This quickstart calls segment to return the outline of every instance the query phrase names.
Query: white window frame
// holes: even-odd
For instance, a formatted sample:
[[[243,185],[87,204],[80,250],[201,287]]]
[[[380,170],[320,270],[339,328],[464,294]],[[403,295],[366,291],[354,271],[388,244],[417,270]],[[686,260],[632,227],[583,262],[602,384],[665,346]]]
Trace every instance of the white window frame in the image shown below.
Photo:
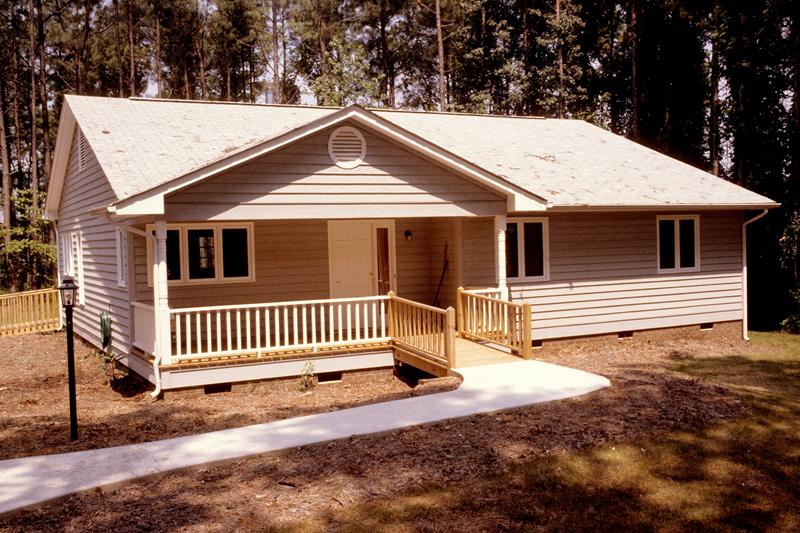
[[[75,265],[73,249],[73,237],[71,232],[66,232],[62,234],[61,240],[62,262],[61,267],[62,277],[68,276],[75,278]]]
[[[511,218],[507,218],[506,224],[518,223],[517,234],[518,271],[521,275],[516,277],[508,277],[507,282],[549,281],[550,275],[549,230],[549,219],[546,217],[515,217]],[[524,258],[525,258],[524,249],[524,233],[525,223],[541,223],[543,235],[543,275],[539,276],[528,276],[522,275],[525,272]]]
[[[656,260],[657,272],[663,274],[690,272],[699,272],[701,269],[700,256],[700,216],[695,214],[690,215],[657,215],[656,226],[657,237],[656,248],[657,256]],[[682,220],[690,220],[694,221],[695,238],[695,245],[694,249],[695,261],[693,267],[680,267],[680,239],[679,222]],[[672,268],[662,268],[660,257],[661,243],[660,226],[662,221],[673,221],[674,227],[674,250],[675,266]]]
[[[250,283],[255,281],[255,266],[254,227],[252,222],[233,222],[229,223],[203,223],[167,224],[167,230],[179,230],[179,236],[181,271],[181,279],[168,280],[168,286],[204,285],[215,284]],[[193,279],[189,278],[189,269],[188,230],[209,229],[213,230],[215,247],[214,260],[215,278]],[[248,254],[248,277],[223,277],[223,244],[222,229],[243,229],[247,230]],[[152,247],[147,245],[148,286],[152,287]],[[154,233],[155,225],[146,225],[147,233]]]
[[[128,281],[128,231],[122,228],[116,228],[116,248],[117,270],[117,285],[121,288],[126,288]]]
[[[71,246],[73,251],[74,271],[77,278],[76,282],[78,286],[78,305],[85,305],[85,284],[83,258],[83,231],[78,231],[71,234]]]

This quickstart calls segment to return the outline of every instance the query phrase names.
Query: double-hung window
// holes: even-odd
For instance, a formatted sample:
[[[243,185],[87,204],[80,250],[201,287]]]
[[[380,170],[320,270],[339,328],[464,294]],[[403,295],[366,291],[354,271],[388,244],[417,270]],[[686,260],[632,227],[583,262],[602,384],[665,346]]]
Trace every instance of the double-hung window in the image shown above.
[[[507,220],[506,233],[506,276],[508,281],[540,281],[549,279],[549,251],[548,218],[511,218]]]
[[[671,216],[657,216],[658,247],[658,273],[664,273],[700,271],[700,248],[699,215],[673,215]]]
[[[167,279],[171,285],[225,282],[223,283],[255,281],[253,239],[253,223],[223,223],[221,224],[190,224],[168,225],[166,244]],[[148,264],[151,264],[152,252],[148,246]],[[148,281],[152,285],[152,274],[148,268]],[[153,227],[148,225],[148,231],[153,232]]]

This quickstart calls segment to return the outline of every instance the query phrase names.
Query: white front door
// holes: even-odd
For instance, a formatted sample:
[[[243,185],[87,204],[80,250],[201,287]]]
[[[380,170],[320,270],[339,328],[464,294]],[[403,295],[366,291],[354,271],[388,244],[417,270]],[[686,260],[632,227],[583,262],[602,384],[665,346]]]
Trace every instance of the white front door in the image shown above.
[[[328,222],[329,265],[330,279],[330,298],[360,297],[386,293],[394,284],[394,248],[393,221],[345,220]]]

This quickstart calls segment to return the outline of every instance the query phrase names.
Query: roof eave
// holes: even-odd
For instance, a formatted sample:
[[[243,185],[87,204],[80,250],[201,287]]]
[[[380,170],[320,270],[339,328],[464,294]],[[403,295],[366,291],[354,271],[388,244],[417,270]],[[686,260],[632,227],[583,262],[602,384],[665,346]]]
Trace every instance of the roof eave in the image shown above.
[[[68,104],[68,100],[65,96],[61,110],[56,141],[47,192],[44,213],[45,218],[52,221],[57,221],[63,189],[66,176],[76,123],[75,117]]]
[[[601,205],[550,205],[546,208],[548,212],[612,212],[657,211],[661,212],[668,211],[724,210],[744,210],[771,209],[779,207],[781,204],[777,202],[765,202],[761,203],[713,203],[685,204],[643,204],[639,205],[629,204]]]

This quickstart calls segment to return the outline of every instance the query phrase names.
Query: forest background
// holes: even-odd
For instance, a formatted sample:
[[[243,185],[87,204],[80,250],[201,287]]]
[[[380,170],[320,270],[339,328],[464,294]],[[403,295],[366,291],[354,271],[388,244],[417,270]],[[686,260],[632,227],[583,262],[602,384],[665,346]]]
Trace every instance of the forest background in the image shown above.
[[[758,328],[797,327],[800,296],[800,76],[800,4],[797,0],[425,0],[332,1],[328,0],[0,0],[0,157],[2,161],[2,238],[0,244],[0,291],[19,291],[53,284],[55,254],[51,227],[41,216],[63,94],[148,97],[341,106],[354,103],[377,107],[574,118],[588,121],[779,201],[783,205],[749,228],[751,325]]]

